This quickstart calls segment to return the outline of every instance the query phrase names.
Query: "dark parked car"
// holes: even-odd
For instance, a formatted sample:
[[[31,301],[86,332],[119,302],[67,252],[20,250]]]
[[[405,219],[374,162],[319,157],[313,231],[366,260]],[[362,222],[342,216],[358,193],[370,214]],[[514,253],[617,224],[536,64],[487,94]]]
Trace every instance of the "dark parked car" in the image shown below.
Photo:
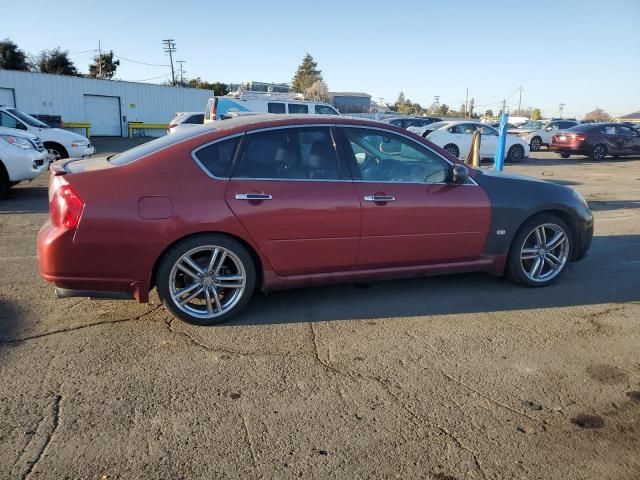
[[[208,324],[226,320],[246,306],[256,288],[264,291],[322,284],[458,272],[483,271],[500,276],[506,271],[519,284],[536,287],[550,284],[564,272],[569,261],[581,259],[589,249],[593,232],[593,217],[584,199],[570,188],[536,180],[469,168],[425,139],[391,125],[346,117],[297,115],[253,116],[234,118],[195,127],[153,141],[109,158],[58,161],[52,165],[50,183],[50,217],[37,236],[40,275],[56,285],[57,295],[147,300],[154,286],[166,308],[177,317],[196,324]]]
[[[442,120],[440,118],[434,117],[421,116],[417,117],[409,116],[403,116],[399,117],[393,117],[381,120],[384,122],[404,129],[408,129],[410,127],[425,127],[435,122],[439,122]]]
[[[626,155],[640,155],[640,132],[629,126],[616,123],[592,123],[578,125],[558,134],[553,135],[550,149],[561,154],[562,158],[568,158],[573,154],[589,156],[593,160],[602,160],[608,155],[615,157]]]

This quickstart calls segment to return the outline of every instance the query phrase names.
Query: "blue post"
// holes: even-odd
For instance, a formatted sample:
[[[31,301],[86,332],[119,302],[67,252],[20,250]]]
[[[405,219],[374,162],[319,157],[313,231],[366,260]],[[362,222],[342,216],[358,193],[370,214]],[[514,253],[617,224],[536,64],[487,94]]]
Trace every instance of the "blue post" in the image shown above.
[[[502,171],[504,166],[504,159],[506,140],[507,133],[508,113],[502,113],[500,121],[499,133],[498,142],[494,158],[494,169],[498,171]]]

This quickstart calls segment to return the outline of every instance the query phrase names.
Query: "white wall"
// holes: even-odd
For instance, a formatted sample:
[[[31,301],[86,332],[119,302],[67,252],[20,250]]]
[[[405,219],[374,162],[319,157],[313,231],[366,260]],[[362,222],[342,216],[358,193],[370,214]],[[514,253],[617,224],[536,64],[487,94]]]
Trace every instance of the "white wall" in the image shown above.
[[[120,98],[121,113],[129,121],[141,121],[149,123],[168,123],[178,111],[204,111],[209,98],[215,95],[213,91],[155,85],[120,81],[102,80],[27,72],[0,70],[0,88],[12,88],[15,93],[15,107],[30,114],[60,115],[63,121],[72,122],[85,122],[84,94],[94,95],[115,96]],[[128,135],[127,122],[122,122],[122,136]]]

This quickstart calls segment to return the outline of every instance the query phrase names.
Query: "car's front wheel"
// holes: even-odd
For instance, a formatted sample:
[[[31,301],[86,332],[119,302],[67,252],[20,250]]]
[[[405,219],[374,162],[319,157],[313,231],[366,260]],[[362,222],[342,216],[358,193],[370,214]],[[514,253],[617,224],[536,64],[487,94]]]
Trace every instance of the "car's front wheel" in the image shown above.
[[[513,241],[508,260],[507,271],[510,277],[519,284],[532,287],[539,287],[551,284],[563,273],[570,258],[573,246],[573,242],[570,230],[563,220],[552,214],[539,214],[529,220],[520,228]]]
[[[256,270],[251,256],[244,246],[232,238],[217,234],[202,234],[183,240],[170,249],[160,264],[157,274],[156,283],[159,296],[167,310],[176,317],[189,323],[200,325],[208,325],[225,321],[238,314],[249,302],[256,285]]]

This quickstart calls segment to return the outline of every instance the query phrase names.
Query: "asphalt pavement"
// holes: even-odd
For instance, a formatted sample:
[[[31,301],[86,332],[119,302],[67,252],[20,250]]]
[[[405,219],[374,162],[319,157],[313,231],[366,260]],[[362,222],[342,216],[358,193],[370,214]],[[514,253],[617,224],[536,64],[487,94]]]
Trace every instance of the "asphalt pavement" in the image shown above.
[[[571,186],[584,194],[595,212],[596,231],[591,255],[570,267],[556,286],[529,290],[481,273],[295,290],[256,296],[247,311],[229,324],[198,328],[170,318],[153,292],[150,304],[54,298],[53,288],[38,277],[35,249],[37,228],[48,218],[46,175],[14,188],[0,204],[0,479],[285,478],[569,479],[640,479],[640,157],[595,163],[581,158],[562,159],[544,151],[507,170]],[[130,141],[94,141],[102,153],[126,148]]]

